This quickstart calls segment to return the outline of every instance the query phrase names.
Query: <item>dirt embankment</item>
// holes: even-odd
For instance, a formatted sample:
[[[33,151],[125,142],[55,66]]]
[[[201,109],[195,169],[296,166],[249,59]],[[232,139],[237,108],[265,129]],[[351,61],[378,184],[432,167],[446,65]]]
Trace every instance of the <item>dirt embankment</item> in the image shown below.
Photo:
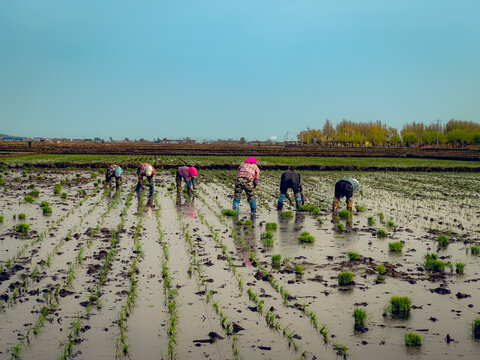
[[[480,161],[480,147],[458,148],[450,148],[446,147],[438,148],[377,148],[355,147],[335,147],[275,145],[261,144],[257,145],[211,144],[166,144],[144,143],[65,143],[33,142],[30,147],[28,142],[4,142],[0,143],[0,153],[4,154],[25,152],[30,153],[59,154],[120,154],[143,155],[147,154],[156,155],[216,155],[239,156],[301,156],[324,157],[363,157],[424,158]]]

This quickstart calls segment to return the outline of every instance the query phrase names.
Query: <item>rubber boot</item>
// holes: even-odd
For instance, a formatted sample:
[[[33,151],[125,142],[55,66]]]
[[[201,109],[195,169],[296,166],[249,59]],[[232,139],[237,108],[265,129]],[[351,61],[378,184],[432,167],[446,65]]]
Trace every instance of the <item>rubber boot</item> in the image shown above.
[[[302,199],[301,194],[295,194],[296,209],[299,210],[299,209],[302,204]]]
[[[347,200],[347,210],[351,212],[352,212],[353,204],[353,197],[349,198]]]
[[[255,198],[251,198],[253,199],[249,200],[249,202],[251,209],[251,213],[256,213],[256,202]]]
[[[278,197],[277,210],[282,210],[283,206],[283,203],[285,198],[285,194],[280,194],[279,199]]]
[[[340,199],[336,198],[335,197],[333,203],[332,208],[332,212],[336,213],[338,209]]]
[[[233,200],[233,210],[237,212],[238,214],[239,209],[239,205],[240,199],[239,199],[236,197],[234,197]]]

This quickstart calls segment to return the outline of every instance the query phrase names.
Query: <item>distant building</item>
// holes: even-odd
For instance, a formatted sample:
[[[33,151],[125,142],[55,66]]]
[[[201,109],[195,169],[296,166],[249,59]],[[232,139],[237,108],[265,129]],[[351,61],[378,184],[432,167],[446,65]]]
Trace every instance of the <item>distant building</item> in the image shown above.
[[[3,137],[2,140],[5,141],[23,141],[24,139],[20,137]]]

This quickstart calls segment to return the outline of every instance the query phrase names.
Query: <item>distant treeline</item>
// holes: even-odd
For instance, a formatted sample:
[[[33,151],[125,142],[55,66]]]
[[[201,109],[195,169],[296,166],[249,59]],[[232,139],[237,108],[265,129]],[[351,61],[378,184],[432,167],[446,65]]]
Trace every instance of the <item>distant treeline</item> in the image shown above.
[[[334,128],[327,118],[322,129],[310,129],[302,131],[297,135],[300,144],[307,145],[321,145],[338,144],[354,146],[383,146],[442,145],[448,144],[453,146],[472,145],[476,145],[480,144],[480,124],[471,121],[451,120],[444,125],[438,123],[434,123],[427,125],[421,122],[414,122],[405,125],[400,132],[395,128],[390,127],[383,124],[379,121],[374,122],[358,123],[344,119]]]

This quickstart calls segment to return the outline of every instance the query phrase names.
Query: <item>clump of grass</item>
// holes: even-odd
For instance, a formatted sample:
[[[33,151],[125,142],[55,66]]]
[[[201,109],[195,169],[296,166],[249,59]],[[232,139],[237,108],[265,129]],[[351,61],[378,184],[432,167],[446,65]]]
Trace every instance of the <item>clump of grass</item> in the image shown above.
[[[338,274],[338,283],[340,286],[344,286],[349,285],[353,282],[354,274],[350,272],[346,271],[345,271]]]
[[[446,264],[440,260],[438,260],[438,258],[437,254],[433,253],[434,254],[427,254],[429,253],[425,254],[425,269],[430,271],[439,272],[443,272],[444,268]]]
[[[412,332],[409,332],[405,334],[405,345],[411,347],[419,347],[422,345],[421,336],[417,334]]]
[[[362,205],[355,205],[355,207],[358,213],[359,212],[365,212],[367,210],[366,206]]]
[[[222,211],[222,215],[226,216],[230,216],[232,217],[236,215],[238,213],[234,210],[228,209],[223,209]]]
[[[299,241],[303,243],[313,243],[314,241],[314,237],[307,232],[305,231],[306,232],[302,232],[298,238]]]
[[[68,196],[69,195],[65,192],[63,192],[62,194],[61,192],[61,197],[62,199],[66,199]]]
[[[248,219],[244,221],[244,225],[247,226],[252,226],[252,220],[250,219]]]
[[[341,233],[345,231],[345,226],[343,224],[339,223],[338,224],[337,222],[336,227],[337,232]]]
[[[269,231],[275,231],[277,228],[277,224],[273,222],[269,223],[266,223],[266,230]]]
[[[390,242],[389,245],[389,250],[392,252],[401,252],[403,248],[403,244],[404,245],[401,241],[396,241],[398,242]]]
[[[21,223],[17,225],[15,229],[16,229],[17,232],[20,232],[24,234],[27,234],[29,230],[29,225],[25,223]]]
[[[272,266],[276,268],[280,267],[281,259],[281,255],[279,254],[275,254],[271,256]]]
[[[480,247],[477,245],[471,245],[470,247],[470,251],[472,255],[478,255],[478,254],[480,251]]]
[[[382,229],[378,229],[376,233],[377,237],[380,238],[385,238],[386,236],[386,231]]]
[[[273,245],[273,235],[270,231],[266,231],[261,233],[260,237],[262,241],[265,246],[269,246]]]
[[[281,213],[281,217],[284,219],[291,219],[293,216],[293,212],[291,211],[284,211]]]
[[[480,340],[480,317],[478,317],[473,321],[472,326],[473,337],[478,340],[479,338]]]
[[[55,184],[54,187],[54,194],[58,195],[59,194],[60,194],[62,187],[62,185],[60,184]]]
[[[354,321],[354,329],[358,331],[363,331],[365,328],[365,321],[367,317],[367,313],[362,309],[358,308],[355,308],[353,313]]]
[[[348,258],[349,256],[350,261],[355,261],[359,260],[359,256],[360,257],[358,253],[352,251],[348,251],[350,252],[347,252]]]
[[[21,220],[25,220],[26,219],[26,215],[24,213],[20,213],[18,216],[18,219]]]
[[[347,220],[351,216],[351,212],[349,210],[345,209],[338,211],[338,217],[343,220]]]
[[[442,234],[442,235],[439,236],[437,240],[438,242],[439,247],[443,248],[447,247],[449,243],[449,238],[448,240],[447,236]]]
[[[386,272],[387,271],[385,266],[383,265],[385,264],[378,264],[376,267],[376,269],[379,274],[380,275],[384,275]]]
[[[368,220],[368,225],[371,226],[375,224],[375,220],[373,216],[369,216],[367,222]]]
[[[456,264],[456,273],[461,274],[465,273],[464,272],[464,267],[467,266],[463,263],[459,262],[457,263]]]
[[[296,264],[294,268],[295,275],[296,274],[300,276],[303,275],[303,267],[301,265],[297,264]]]
[[[389,306],[387,307],[386,312],[390,313],[392,317],[404,319],[408,318],[410,311],[411,303],[411,299],[405,296],[404,297],[392,296],[390,300]]]
[[[34,201],[34,200],[33,196],[29,195],[25,195],[24,199],[25,201],[25,202],[29,203],[33,203]]]

